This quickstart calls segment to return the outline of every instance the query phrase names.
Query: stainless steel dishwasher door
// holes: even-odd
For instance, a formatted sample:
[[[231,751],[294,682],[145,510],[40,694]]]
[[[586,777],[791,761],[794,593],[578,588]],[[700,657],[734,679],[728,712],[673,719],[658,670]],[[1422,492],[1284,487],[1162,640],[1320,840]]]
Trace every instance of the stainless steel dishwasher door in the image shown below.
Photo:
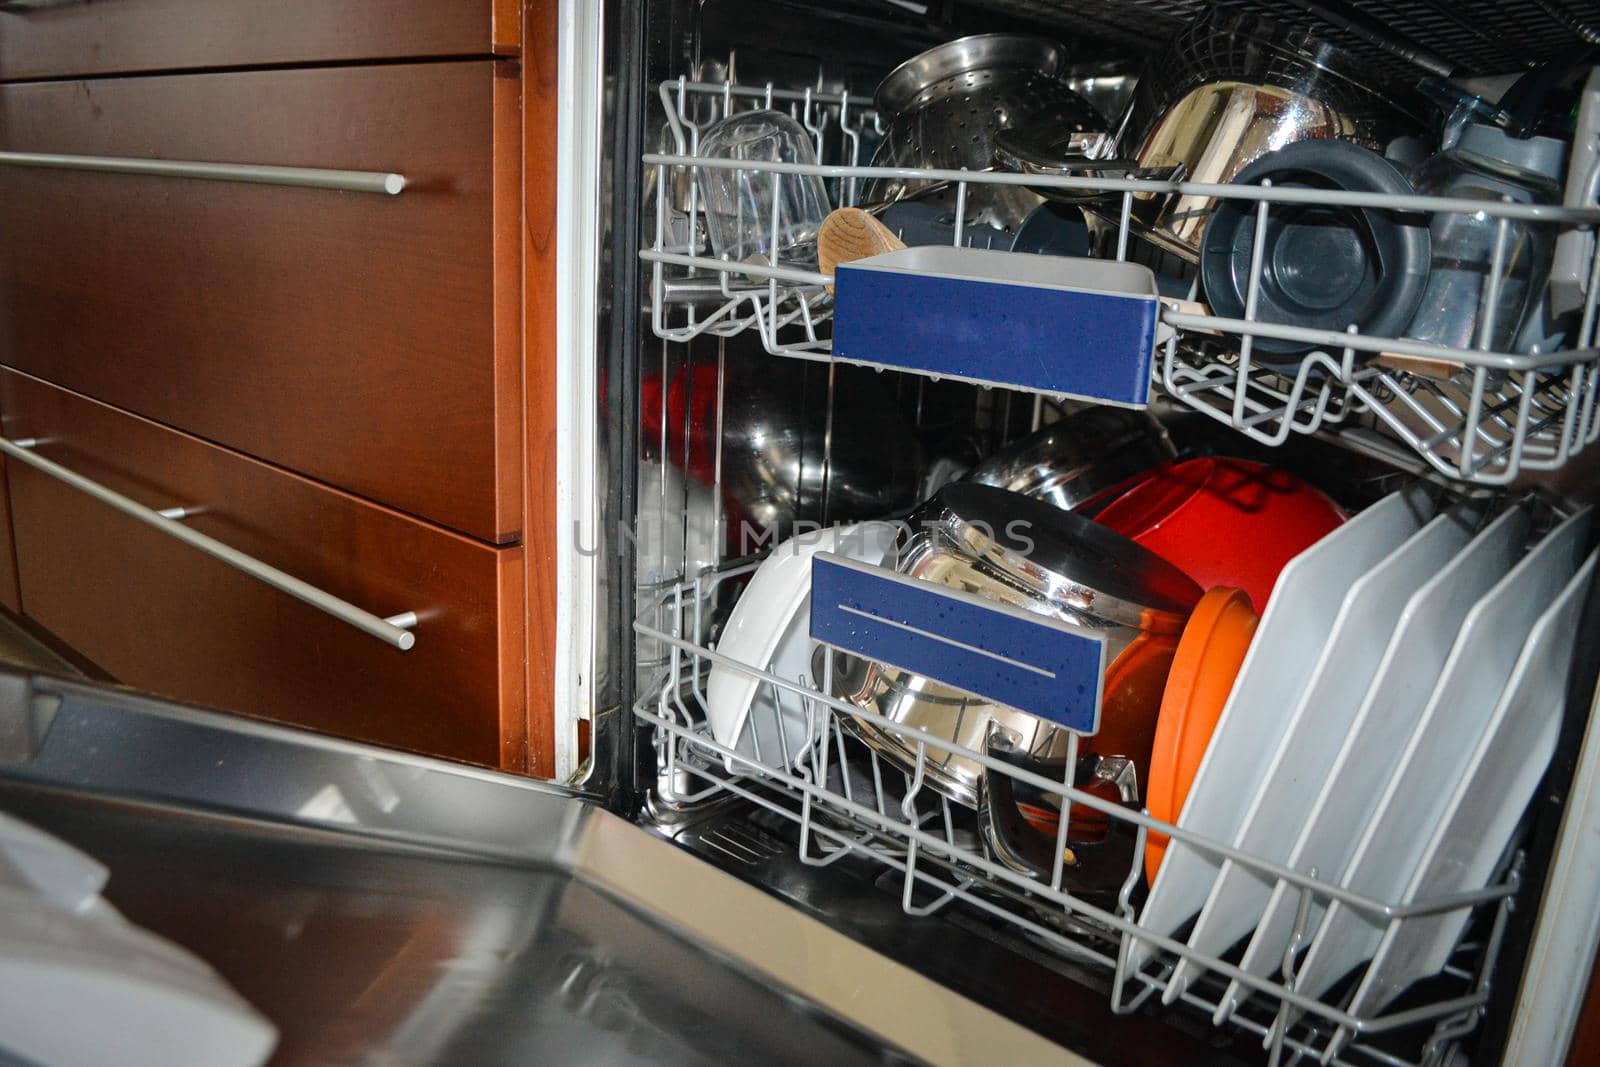
[[[110,868],[104,895],[126,917],[202,956],[281,1030],[274,1063],[455,1064],[971,1063],[1085,1061],[564,789],[53,678],[0,673],[0,809],[76,846]]]

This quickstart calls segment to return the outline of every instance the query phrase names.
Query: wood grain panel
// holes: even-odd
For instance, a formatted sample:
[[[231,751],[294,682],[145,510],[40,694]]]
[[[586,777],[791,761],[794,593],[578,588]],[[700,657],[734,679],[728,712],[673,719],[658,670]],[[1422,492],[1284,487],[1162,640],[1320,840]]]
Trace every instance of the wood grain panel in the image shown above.
[[[521,771],[526,753],[521,548],[496,549],[354,498],[9,370],[0,372],[0,402],[7,436],[41,438],[40,453],[147,505],[200,507],[192,527],[381,616],[414,609],[420,617],[415,648],[403,653],[23,464],[8,465],[23,599],[28,616],[125,684],[180,700],[252,714],[377,743]]]
[[[520,325],[505,309],[521,299],[517,238],[517,93],[507,90],[501,61],[22,84],[0,87],[0,147],[23,151],[398,171],[411,183],[399,197],[146,176],[0,167],[0,362],[202,437],[489,541],[510,542],[521,526]]]
[[[502,55],[516,55],[520,50],[522,38],[521,0],[493,0],[491,31],[492,43],[495,53]]]
[[[254,0],[61,0],[31,9],[0,12],[0,80],[297,63],[331,63],[369,59],[483,55],[515,49],[514,25],[505,19],[502,0]]]
[[[14,613],[21,614],[20,595],[11,520],[9,491],[7,487],[7,475],[4,457],[0,457],[0,604]]]
[[[557,424],[556,280],[555,276],[558,103],[557,0],[527,0],[524,22],[522,175],[525,185],[523,224],[524,387],[526,452],[524,529],[526,533],[528,726],[530,773],[543,778],[554,775],[555,705],[554,657],[557,620],[555,547],[557,528],[556,486]]]
[[[1600,960],[1593,965],[1566,1061],[1567,1067],[1589,1067],[1600,1062]]]

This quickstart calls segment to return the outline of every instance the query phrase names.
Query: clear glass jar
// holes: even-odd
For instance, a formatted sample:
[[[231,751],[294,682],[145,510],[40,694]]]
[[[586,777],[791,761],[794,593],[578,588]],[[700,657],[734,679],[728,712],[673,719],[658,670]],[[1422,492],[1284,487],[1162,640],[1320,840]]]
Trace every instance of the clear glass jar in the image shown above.
[[[816,269],[816,233],[830,208],[824,182],[818,175],[782,174],[748,168],[729,169],[700,167],[699,173],[709,238],[714,254],[739,262]],[[734,114],[714,124],[700,141],[698,155],[756,163],[777,162],[815,165],[817,161],[811,137],[792,117],[772,109]],[[779,201],[776,221],[774,225],[774,201]]]
[[[1496,127],[1470,123],[1454,145],[1419,164],[1411,178],[1419,194],[1522,203],[1558,203],[1567,147],[1563,141],[1546,137],[1515,139]],[[1482,326],[1489,313],[1490,281],[1500,220],[1485,213],[1466,214],[1439,212],[1431,220],[1432,264],[1423,301],[1406,334],[1411,338],[1469,350],[1482,347]],[[1556,233],[1553,225],[1510,218],[1506,223],[1506,242],[1488,343],[1490,351],[1513,352],[1520,329],[1542,302],[1549,275]]]

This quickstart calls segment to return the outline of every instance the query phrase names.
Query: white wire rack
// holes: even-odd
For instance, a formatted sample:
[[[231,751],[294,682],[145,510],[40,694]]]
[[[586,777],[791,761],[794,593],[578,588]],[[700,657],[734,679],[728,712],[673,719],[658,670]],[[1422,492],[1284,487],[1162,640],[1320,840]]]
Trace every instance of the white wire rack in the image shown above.
[[[640,256],[650,264],[651,328],[665,342],[755,332],[768,352],[783,357],[831,360],[829,276],[793,263],[733,264],[710,253],[699,224],[699,172],[704,168],[760,170],[779,184],[789,175],[817,175],[829,182],[837,205],[854,205],[872,178],[949,183],[955,190],[954,244],[964,243],[968,190],[974,186],[1004,184],[1113,193],[1104,211],[1115,219],[1114,256],[1125,260],[1139,234],[1132,217],[1136,197],[1179,195],[1255,203],[1259,218],[1244,319],[1215,317],[1193,299],[1167,302],[1161,311],[1166,333],[1152,366],[1153,381],[1165,394],[1266,444],[1281,444],[1292,434],[1377,429],[1444,476],[1485,485],[1506,485],[1525,472],[1556,470],[1600,435],[1600,350],[1596,349],[1600,254],[1591,258],[1586,306],[1560,351],[1492,351],[1493,314],[1484,314],[1479,348],[1448,347],[1408,339],[1261,322],[1256,317],[1264,218],[1274,205],[1297,203],[1404,212],[1465,214],[1498,219],[1498,237],[1484,305],[1494,306],[1512,221],[1591,229],[1600,223],[1600,208],[1577,209],[1484,200],[1129,179],[1028,176],[1005,173],[869,167],[861,164],[884,127],[867,99],[846,94],[676,80],[658,86],[670,150],[643,156],[655,211],[653,237]],[[822,164],[751,164],[696,155],[701,131],[730,112],[767,107],[787,108],[813,136]],[[1263,337],[1307,343],[1316,348],[1292,370],[1276,369],[1253,357],[1252,348]]]
[[[1215,1018],[1228,980],[1236,979],[1255,992],[1226,1023],[1260,1038],[1273,1063],[1440,1064],[1460,1037],[1472,1031],[1488,999],[1492,971],[1519,880],[1521,855],[1512,856],[1497,884],[1477,892],[1408,903],[1372,899],[1158,820],[1133,809],[1016,767],[918,729],[891,722],[821,691],[831,688],[831,662],[824,664],[820,690],[729,658],[693,638],[719,593],[741,586],[759,563],[744,561],[661,589],[641,607],[640,637],[669,651],[666,663],[641,690],[633,713],[654,729],[660,801],[683,806],[722,797],[744,798],[795,825],[799,860],[819,868],[855,856],[900,874],[902,908],[918,918],[951,906],[973,909],[1108,976],[1110,1005],[1118,1014],[1158,1007],[1173,966],[1182,957],[1203,965],[1209,976],[1182,992],[1179,1004]],[[1261,875],[1299,887],[1300,901],[1294,938],[1280,970],[1265,979],[1138,924],[1137,902],[1145,876],[1144,845],[1149,832],[1162,833]],[[1384,1013],[1352,1015],[1332,996],[1320,999],[1295,992],[1294,971],[1308,940],[1311,908],[1334,900],[1381,920],[1468,909],[1475,913],[1442,976]],[[1078,893],[1065,886],[1064,851],[1058,846],[1048,879],[1018,872],[993,853],[973,814],[932,789],[929,764],[948,751],[1052,799],[1060,808],[1061,839],[1074,808],[1099,811],[1134,837],[1130,863],[1105,889]],[[713,739],[703,713],[707,677],[714,663],[756,679],[773,698],[755,700],[751,714],[776,716],[800,696],[812,740],[805,752],[760,750],[760,736],[784,738],[781,721],[771,733],[750,726],[755,751],[731,748]],[[852,718],[893,733],[915,759],[908,765],[889,761],[851,738]],[[1129,962],[1135,939],[1159,948],[1159,966],[1136,971]]]

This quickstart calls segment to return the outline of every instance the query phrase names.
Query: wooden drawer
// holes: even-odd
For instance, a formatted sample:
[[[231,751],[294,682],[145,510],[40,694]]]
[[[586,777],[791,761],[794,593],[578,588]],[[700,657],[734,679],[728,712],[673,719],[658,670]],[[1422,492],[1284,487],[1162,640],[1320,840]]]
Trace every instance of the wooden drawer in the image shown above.
[[[403,652],[13,458],[6,463],[23,612],[124,684],[186,701],[248,713],[360,739],[515,770],[526,766],[521,548],[497,549],[384,509],[12,371],[0,371],[0,405],[6,437],[39,439],[38,454],[148,506],[202,508],[186,525],[380,616],[416,611],[415,647]]]
[[[0,80],[111,74],[141,71],[341,62],[350,60],[515,53],[519,42],[518,0],[270,0],[14,0],[0,4]]]
[[[520,172],[516,77],[491,61],[20,84],[0,87],[0,149],[21,152],[402,172],[410,183],[400,196],[149,175],[0,166],[0,362],[183,430],[478,537],[502,543],[515,539],[520,519]]]
[[[11,536],[11,526],[9,512],[9,495],[4,486],[5,464],[0,460],[0,605],[14,613],[21,613],[19,589],[14,546]]]

